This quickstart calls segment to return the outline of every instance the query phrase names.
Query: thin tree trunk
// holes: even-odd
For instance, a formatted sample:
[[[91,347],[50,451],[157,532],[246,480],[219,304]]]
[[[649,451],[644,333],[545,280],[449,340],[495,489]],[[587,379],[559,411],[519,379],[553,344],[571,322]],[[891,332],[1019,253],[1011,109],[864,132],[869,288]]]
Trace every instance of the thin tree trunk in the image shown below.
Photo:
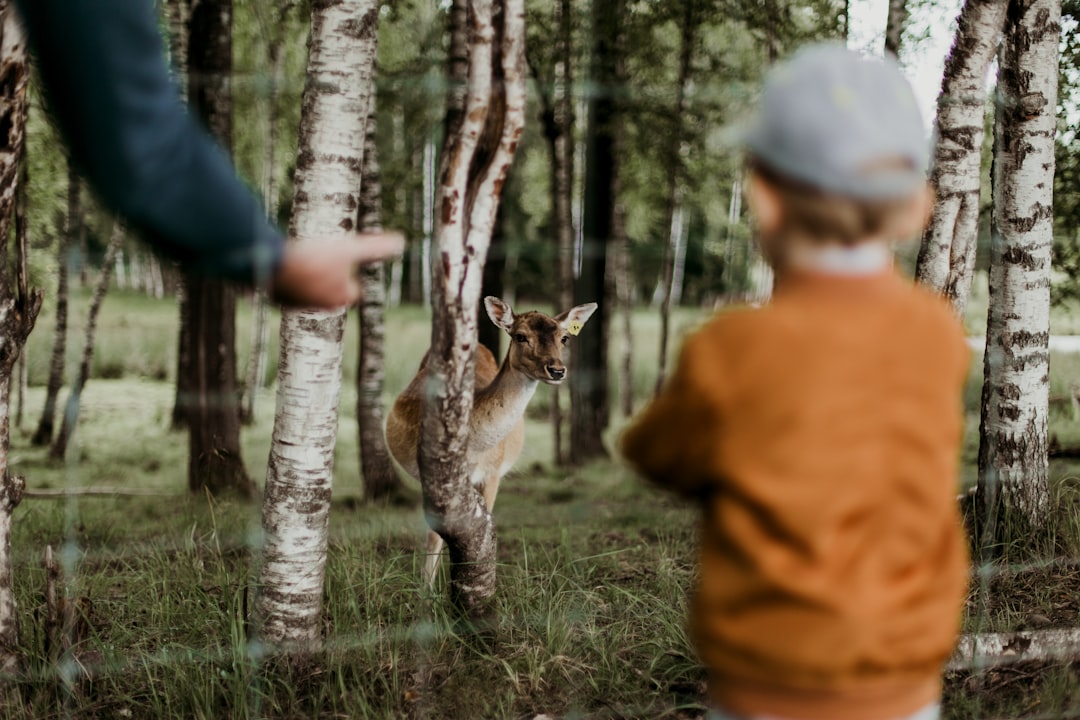
[[[337,434],[346,311],[285,310],[282,315],[277,401],[263,507],[264,552],[256,604],[257,631],[264,642],[290,650],[309,651],[321,646],[321,614],[334,455]],[[293,207],[288,237],[311,241],[355,228],[366,127],[373,98],[378,2],[374,0],[345,0],[337,3],[319,3],[312,6],[307,76],[303,97]]]
[[[189,321],[188,291],[183,274],[180,275],[176,293],[179,321],[177,331],[177,372],[171,426],[173,430],[181,430],[187,428],[192,399],[189,369],[191,365],[191,346],[189,338],[190,325]],[[152,284],[147,273],[147,280]]]
[[[50,449],[50,457],[57,460],[64,458],[77,424],[81,394],[89,378],[94,348],[97,319],[110,282],[111,272],[124,237],[123,226],[118,220],[114,220],[112,234],[101,269],[88,312],[85,339],[78,373],[70,390],[62,418],[60,431],[56,436]]]
[[[990,542],[1024,537],[1031,529],[1043,527],[1050,510],[1047,427],[1048,407],[1050,275],[1053,232],[1053,183],[1061,0],[1010,1],[999,63],[993,180],[995,232],[991,247],[990,290],[980,431],[979,488],[986,512],[983,537]]]
[[[191,492],[235,492],[244,497],[252,497],[256,490],[244,467],[241,455],[235,348],[235,290],[222,279],[188,272],[184,281],[189,349],[188,380],[189,403],[186,418],[189,435],[188,484]],[[232,0],[199,0],[191,6],[188,55],[191,73],[189,92],[193,108],[220,143],[228,149],[231,145]]]
[[[634,354],[632,322],[633,310],[633,286],[630,244],[625,228],[625,213],[620,203],[616,213],[615,236],[616,290],[620,321],[619,391],[621,412],[624,418],[630,418],[634,411],[633,374],[633,358]]]
[[[28,284],[29,220],[28,207],[29,163],[24,155],[20,164],[19,179],[16,191],[14,224],[15,222],[17,291],[19,298],[26,298],[28,294]],[[15,415],[15,429],[20,430],[23,424],[28,383],[28,366],[24,347],[19,353],[17,367]],[[28,123],[29,105],[26,109],[27,117],[24,121]]]
[[[284,44],[289,14],[295,4],[294,0],[278,0],[268,55],[272,75],[267,101],[266,124],[264,128],[263,165],[263,201],[267,216],[272,222],[277,220],[279,202],[275,168],[279,96],[284,77]],[[241,422],[247,425],[255,421],[255,399],[259,389],[264,385],[269,335],[269,310],[267,296],[264,287],[269,279],[264,279],[256,283],[257,287],[253,295],[253,318],[251,332],[250,351],[239,406]]]
[[[20,262],[17,283],[4,283],[4,296],[0,298],[0,676],[8,676],[17,670],[20,661],[17,606],[14,589],[11,549],[12,512],[21,499],[25,484],[24,478],[9,474],[10,416],[9,396],[11,376],[16,359],[23,350],[41,307],[42,293],[28,288],[24,262]],[[15,199],[19,164],[24,154],[29,69],[24,35],[9,0],[0,0],[0,76],[6,80],[0,87],[0,123],[8,130],[0,136],[0,246],[6,246]],[[7,275],[10,271],[6,264],[0,271]]]
[[[451,561],[451,594],[453,605],[470,618],[480,620],[490,616],[495,583],[495,527],[481,495],[472,484],[465,456],[474,389],[476,324],[482,272],[503,184],[524,126],[525,103],[524,0],[503,0],[495,13],[491,0],[471,0],[469,16],[469,55],[467,93],[462,113],[451,100],[447,109],[448,133],[440,160],[436,224],[439,261],[432,273],[432,338],[428,364],[431,390],[423,415],[418,456],[426,513],[433,528],[447,543]],[[453,13],[462,13],[465,2],[456,0]],[[464,24],[452,23],[452,33],[464,30]]]
[[[385,312],[386,308],[385,263],[363,266],[360,276],[363,292],[358,314],[360,336],[357,372],[357,418],[359,438],[360,463],[366,497],[371,500],[390,498],[399,492],[401,483],[393,467],[385,441],[383,396],[385,372]],[[376,104],[373,98],[367,124],[363,154],[362,181],[359,203],[359,230],[364,231],[382,231],[381,181],[376,144]]]
[[[695,0],[683,0],[683,16],[680,31],[680,54],[676,93],[676,100],[672,122],[669,153],[667,212],[668,241],[665,243],[660,281],[660,331],[657,378],[655,392],[659,394],[665,381],[667,368],[672,292],[674,277],[674,256],[682,235],[685,160],[689,153],[689,146],[686,136],[686,116],[689,110],[689,84],[691,80],[692,63],[696,38]]]
[[[574,217],[573,212],[575,143],[573,135],[574,119],[572,85],[572,9],[570,0],[559,0],[554,7],[556,32],[553,81],[550,92],[540,83],[541,114],[550,154],[552,221],[555,230],[557,291],[554,304],[556,308],[573,307],[574,265]],[[550,415],[554,440],[554,461],[563,466],[568,460],[563,441],[564,429],[562,406],[563,389],[556,385],[552,394]],[[534,69],[537,80],[541,80],[539,71]]]
[[[186,428],[191,399],[190,375],[191,353],[187,299],[188,293],[181,273],[176,293],[178,317],[176,382],[171,424],[173,431]],[[169,51],[172,68],[184,99],[188,97],[188,24],[190,20],[191,0],[166,0],[165,10],[169,29]],[[148,296],[156,293],[155,275],[158,270],[156,257],[150,253],[147,266],[142,272],[143,286]],[[133,264],[132,274],[135,278],[136,272]]]
[[[907,24],[908,16],[907,0],[889,0],[884,46],[885,53],[897,58],[900,52],[903,34]]]
[[[62,386],[66,357],[66,342],[68,313],[70,252],[82,221],[81,192],[81,180],[69,159],[68,165],[67,215],[62,235],[58,240],[58,256],[56,314],[54,329],[54,341],[46,390],[45,403],[39,423],[31,441],[34,446],[48,445],[52,441],[58,397]]]
[[[930,223],[923,236],[916,268],[916,279],[949,299],[958,315],[963,316],[974,275],[979,213],[982,152],[986,106],[986,74],[997,50],[1009,0],[966,0],[960,14],[952,48],[946,62],[941,91],[938,97],[935,142],[930,179],[937,195]]]
[[[505,207],[500,203],[496,217],[486,260],[483,268],[480,298],[491,295],[502,299],[513,308],[512,300],[505,297],[505,276],[508,239],[505,230]],[[478,324],[478,342],[489,349],[495,358],[501,358],[501,342],[504,331],[490,322],[483,321]],[[478,316],[482,318],[484,314],[482,300],[478,308]]]
[[[420,258],[420,270],[419,274],[422,288],[422,301],[425,306],[431,306],[432,278],[431,252],[433,236],[435,230],[434,213],[434,201],[436,178],[436,156],[434,139],[429,135],[425,141],[422,158],[423,164],[423,237]]]
[[[595,301],[598,305],[599,328],[597,332],[583,334],[578,338],[570,371],[571,416],[570,461],[578,466],[591,459],[608,455],[603,443],[603,434],[608,425],[610,414],[608,382],[608,352],[611,321],[611,274],[607,273],[608,247],[612,240],[619,184],[618,111],[614,93],[622,74],[622,51],[621,24],[624,7],[623,0],[595,0],[592,7],[593,39],[591,81],[598,90],[589,101],[580,273],[574,292],[574,305]]]

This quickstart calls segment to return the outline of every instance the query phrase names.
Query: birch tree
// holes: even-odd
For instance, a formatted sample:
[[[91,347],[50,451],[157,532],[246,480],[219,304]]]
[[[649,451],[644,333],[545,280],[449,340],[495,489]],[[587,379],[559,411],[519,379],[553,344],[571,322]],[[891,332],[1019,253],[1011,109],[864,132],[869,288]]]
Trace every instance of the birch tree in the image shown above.
[[[10,675],[19,664],[17,607],[14,590],[11,550],[12,511],[20,502],[25,486],[24,478],[9,474],[10,418],[9,396],[13,368],[40,311],[42,296],[40,290],[29,291],[24,262],[18,262],[20,271],[15,283],[5,281],[0,299],[0,675]],[[18,168],[24,152],[29,70],[25,37],[10,0],[0,0],[0,76],[6,79],[0,87],[0,125],[7,130],[0,137],[0,246],[6,247],[15,200]],[[5,265],[0,271],[8,274],[9,268]]]
[[[961,10],[952,48],[946,61],[941,90],[937,102],[936,130],[930,178],[936,197],[931,219],[922,241],[916,267],[916,280],[946,296],[959,316],[963,316],[973,279],[978,228],[981,176],[980,172],[986,107],[986,75],[997,50],[1009,0],[967,0]]]
[[[84,342],[79,367],[66,401],[59,431],[54,439],[49,452],[50,457],[57,460],[64,459],[71,438],[77,424],[82,391],[89,378],[95,343],[97,320],[104,299],[108,289],[114,265],[124,238],[123,226],[119,220],[114,220],[110,240],[88,311]]]
[[[363,295],[359,307],[360,340],[357,373],[357,415],[360,462],[366,498],[376,500],[391,497],[400,490],[401,484],[392,464],[383,432],[384,418],[383,397],[384,385],[386,288],[385,283],[385,264],[379,263],[362,267],[360,273]],[[375,101],[373,99],[366,127],[359,208],[359,230],[366,232],[382,231],[381,183],[377,154]]]
[[[189,347],[185,386],[190,395],[185,409],[189,440],[188,481],[192,493],[207,489],[215,493],[232,491],[246,497],[254,496],[255,486],[244,468],[240,446],[240,424],[236,378],[235,333],[236,296],[234,288],[222,279],[189,272],[185,274],[184,287],[186,311],[183,315]],[[190,68],[189,95],[193,108],[220,143],[227,148],[231,147],[232,127],[231,73],[232,69],[232,0],[198,0],[191,4],[187,51]]]
[[[291,649],[315,649],[321,644],[320,623],[335,441],[337,434],[345,316],[344,311],[285,310],[282,315],[276,410],[263,505],[264,550],[256,606],[256,625],[263,642]],[[303,94],[290,239],[314,241],[355,228],[366,127],[372,101],[378,14],[378,0],[343,0],[337,3],[313,3],[306,82]]]
[[[993,188],[995,231],[992,238],[989,283],[989,304],[980,431],[979,489],[988,510],[986,530],[996,540],[1002,530],[1017,530],[1012,522],[1019,521],[1036,528],[1043,524],[1049,511],[1047,436],[1048,405],[1050,280],[1053,221],[1053,185],[1061,0],[1010,0],[999,61]],[[995,523],[999,510],[1006,522]]]
[[[425,510],[431,525],[447,544],[451,561],[451,601],[468,617],[479,619],[491,614],[490,600],[495,590],[495,527],[482,498],[472,483],[465,458],[475,379],[474,348],[482,273],[502,187],[524,126],[525,103],[524,0],[491,0],[468,0],[468,25],[451,23],[456,32],[468,32],[468,67],[463,106],[451,96],[448,106],[447,135],[439,163],[435,234],[438,257],[432,269],[432,335],[428,366],[430,390],[423,415],[418,456]],[[464,0],[455,0],[451,13],[465,13]]]
[[[46,395],[41,417],[31,441],[33,445],[40,446],[49,445],[53,436],[57,402],[62,385],[65,366],[68,310],[70,249],[74,244],[82,218],[81,193],[81,181],[69,158],[68,166],[67,209],[63,228],[57,243],[57,290],[53,345],[46,388]]]

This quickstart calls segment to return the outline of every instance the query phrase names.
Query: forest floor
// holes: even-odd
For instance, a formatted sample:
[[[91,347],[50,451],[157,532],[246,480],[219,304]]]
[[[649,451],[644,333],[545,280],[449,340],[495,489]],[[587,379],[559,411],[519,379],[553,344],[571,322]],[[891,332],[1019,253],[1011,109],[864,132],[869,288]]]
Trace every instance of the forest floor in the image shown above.
[[[365,505],[358,470],[353,372],[345,371],[324,608],[326,644],[321,654],[291,665],[264,658],[248,640],[246,622],[253,597],[260,550],[259,505],[186,494],[186,437],[169,429],[176,328],[174,304],[119,293],[105,302],[95,377],[87,388],[78,432],[67,463],[54,463],[28,442],[42,404],[49,327],[38,328],[30,346],[32,385],[22,429],[15,433],[11,471],[25,475],[31,492],[93,486],[161,494],[54,498],[30,496],[16,509],[12,542],[26,676],[0,713],[12,718],[536,718],[699,718],[703,713],[705,680],[684,629],[688,593],[694,579],[696,513],[692,508],[647,487],[614,458],[570,471],[553,466],[543,393],[528,415],[526,454],[502,487],[495,513],[499,534],[498,624],[493,645],[482,645],[461,634],[446,613],[444,587],[429,595],[419,584],[424,523],[418,507]],[[1080,466],[1055,460],[1052,475],[1066,518],[1058,551],[1021,565],[993,566],[975,575],[964,628],[971,631],[1080,626],[1080,532],[1073,521]],[[1080,716],[1080,665],[1061,663],[956,671],[946,677],[945,718],[1055,718]],[[55,662],[44,631],[45,545],[61,558],[77,643],[68,662]],[[427,343],[424,312],[413,308],[393,312],[389,323],[388,394],[405,385]],[[243,448],[248,470],[260,485],[265,473],[274,402],[272,389],[259,395],[256,424],[244,429]],[[641,311],[634,322],[641,344],[634,386],[644,398],[654,370],[654,313]],[[976,445],[979,358],[965,397],[969,413],[963,475],[972,482]],[[1064,445],[1080,445],[1080,424],[1060,398],[1052,407],[1052,428]],[[1053,354],[1052,392],[1060,397],[1080,371],[1080,356]],[[700,317],[687,311],[677,317],[675,339]],[[242,307],[238,323],[243,367],[248,310]],[[356,358],[354,320],[348,332],[346,358]],[[72,317],[81,318],[86,305],[77,297]],[[79,346],[77,327],[68,344]]]

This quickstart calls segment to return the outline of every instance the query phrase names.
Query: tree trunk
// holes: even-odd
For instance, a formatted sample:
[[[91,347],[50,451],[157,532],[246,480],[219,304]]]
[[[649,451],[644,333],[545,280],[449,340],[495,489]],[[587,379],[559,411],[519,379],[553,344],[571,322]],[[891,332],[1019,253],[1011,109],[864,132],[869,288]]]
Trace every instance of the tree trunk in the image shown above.
[[[191,403],[190,371],[191,361],[191,348],[189,338],[189,315],[187,303],[188,292],[181,274],[177,290],[177,308],[179,320],[177,332],[177,361],[176,384],[171,423],[172,430],[186,429]],[[166,14],[169,30],[169,52],[173,71],[183,96],[188,98],[188,24],[190,20],[191,0],[166,0]],[[146,269],[140,264],[143,286],[148,296],[155,294],[156,286],[154,279],[157,262],[156,257],[151,252]],[[136,274],[134,264],[132,272],[134,278]]]
[[[632,322],[633,312],[633,286],[630,244],[625,228],[625,213],[621,205],[617,208],[615,231],[615,283],[620,322],[619,392],[621,412],[624,418],[630,418],[634,411],[633,370],[633,358],[634,354]]]
[[[549,94],[538,72],[534,73],[540,83],[541,115],[550,155],[552,224],[555,230],[556,248],[555,271],[558,289],[553,304],[557,309],[573,307],[574,267],[574,219],[573,212],[575,144],[573,134],[574,120],[572,86],[572,10],[570,0],[559,0],[554,7],[556,29],[553,80]],[[550,415],[554,440],[554,461],[561,466],[568,461],[563,442],[562,386],[555,386],[552,395]]]
[[[1009,0],[966,0],[960,14],[952,49],[946,62],[941,91],[938,97],[935,142],[930,179],[937,195],[930,223],[923,236],[916,268],[916,279],[949,299],[958,315],[963,316],[973,279],[978,231],[982,153],[986,99],[986,74],[998,46]]]
[[[343,354],[345,311],[285,310],[282,315],[277,403],[263,507],[264,553],[256,605],[258,631],[264,643],[306,652],[321,645],[320,621]],[[356,224],[366,126],[374,96],[374,77],[378,7],[376,0],[346,0],[336,3],[316,3],[312,7],[308,68],[303,98],[290,237],[310,241],[353,229]]]
[[[268,58],[272,73],[267,102],[263,160],[263,202],[267,217],[273,222],[277,219],[279,204],[275,167],[279,98],[284,72],[284,45],[289,13],[294,6],[294,0],[279,0],[276,8],[275,21],[268,50]],[[259,389],[264,385],[269,335],[269,310],[267,296],[263,286],[268,282],[268,278],[258,283],[253,296],[253,318],[251,332],[250,351],[239,406],[241,422],[245,424],[253,423],[255,414],[255,399]]]
[[[61,427],[52,444],[49,455],[52,459],[59,460],[64,458],[77,424],[81,394],[89,378],[94,348],[97,318],[109,285],[112,269],[124,237],[123,226],[118,220],[114,220],[112,234],[101,269],[88,312],[85,339],[78,374],[70,390],[62,418]]]
[[[1053,209],[1054,141],[1056,117],[1061,0],[1009,1],[999,65],[993,184],[995,230],[991,247],[990,290],[980,433],[979,488],[986,510],[984,538],[991,542],[1025,537],[1030,530],[1043,527],[1050,510],[1047,427],[1049,355],[1048,350]]]
[[[478,306],[478,316],[482,318],[485,314],[482,310],[482,298],[490,295],[502,299],[513,308],[512,300],[505,297],[505,282],[504,284],[508,240],[505,231],[505,210],[501,202],[496,217],[487,256],[483,269],[481,287],[481,300]],[[478,323],[478,342],[489,349],[495,358],[501,358],[501,344],[504,331],[490,322],[482,321]]]
[[[191,354],[188,296],[188,290],[183,274],[181,274],[176,292],[179,321],[177,331],[177,365],[176,384],[171,423],[172,430],[182,430],[188,426],[188,415],[190,411],[192,400],[190,381]],[[153,284],[149,273],[144,273],[149,289]]]
[[[401,483],[393,467],[384,436],[384,409],[383,405],[385,352],[385,312],[386,306],[385,263],[363,266],[360,272],[363,294],[359,307],[360,340],[357,373],[357,416],[361,470],[366,498],[378,500],[392,497],[400,491]],[[380,231],[382,227],[381,181],[376,144],[376,107],[373,98],[367,123],[363,155],[362,182],[359,203],[359,230],[364,231]]]
[[[63,232],[58,240],[58,256],[56,314],[54,330],[54,341],[46,390],[45,402],[41,418],[31,441],[34,446],[48,445],[52,441],[58,395],[63,384],[66,356],[66,343],[69,289],[70,251],[82,222],[81,191],[81,180],[69,159],[68,167],[67,212]]]
[[[884,46],[885,53],[895,57],[899,56],[904,31],[906,27],[908,17],[907,0],[889,0]]]
[[[26,481],[9,473],[10,413],[9,399],[11,376],[16,359],[23,350],[41,307],[41,291],[28,289],[24,262],[20,262],[17,283],[6,282],[0,302],[0,676],[8,676],[19,667],[17,605],[14,590],[11,549],[12,513],[22,496]],[[24,152],[29,69],[24,35],[9,0],[0,0],[0,76],[6,80],[0,87],[0,123],[8,130],[0,136],[0,246],[6,246],[15,198],[19,164]],[[7,275],[10,271],[6,264],[0,271]]]
[[[240,447],[240,424],[236,381],[235,326],[236,297],[234,289],[221,279],[188,272],[184,281],[189,352],[186,381],[189,395],[186,422],[189,432],[189,488],[191,492],[235,492],[244,497],[252,497],[256,490],[243,465]],[[232,0],[199,0],[191,5],[188,56],[190,67],[189,92],[193,108],[219,142],[226,148],[231,147]]]
[[[674,257],[683,233],[683,207],[685,163],[690,151],[686,135],[686,116],[689,110],[688,88],[691,77],[696,28],[694,0],[683,0],[683,16],[680,31],[680,56],[676,92],[676,101],[673,115],[669,151],[667,213],[668,241],[664,247],[661,277],[660,328],[658,369],[655,393],[659,394],[665,382],[667,368],[672,290],[674,279]]]
[[[501,12],[493,12],[492,0],[470,1],[468,81],[464,107],[459,112],[452,95],[447,110],[448,130],[439,165],[436,234],[439,261],[432,270],[432,337],[428,365],[431,389],[423,415],[418,458],[424,497],[424,507],[431,526],[447,543],[451,561],[451,596],[454,606],[471,619],[489,618],[495,586],[495,527],[481,495],[472,484],[465,456],[474,388],[476,327],[483,266],[504,181],[525,124],[524,0],[501,0]],[[464,15],[464,0],[455,0],[453,14]],[[464,24],[454,23],[451,32],[464,32]]]
[[[618,115],[614,91],[622,74],[621,20],[624,9],[623,0],[595,0],[592,7],[593,16],[592,83],[599,91],[589,100],[582,236],[579,279],[575,285],[574,305],[596,302],[600,328],[597,332],[584,334],[578,338],[570,371],[571,417],[570,461],[579,465],[591,459],[607,455],[602,436],[609,423],[608,352],[611,318],[610,300],[613,295],[607,265],[617,200],[619,178]]]
[[[14,223],[15,223],[17,288],[18,297],[25,299],[28,295],[28,280],[29,224],[28,203],[29,163],[24,154],[20,166],[18,185],[16,191]],[[23,425],[28,384],[28,366],[24,347],[19,353],[17,365],[15,417],[15,428],[20,431]],[[29,107],[27,103],[25,123],[28,123]]]

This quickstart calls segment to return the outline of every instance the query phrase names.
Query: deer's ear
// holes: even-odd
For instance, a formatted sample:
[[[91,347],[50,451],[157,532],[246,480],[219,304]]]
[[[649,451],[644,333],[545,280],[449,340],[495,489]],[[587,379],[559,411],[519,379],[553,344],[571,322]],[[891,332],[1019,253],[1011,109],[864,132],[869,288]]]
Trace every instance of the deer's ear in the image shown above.
[[[493,296],[488,296],[483,300],[489,317],[494,324],[509,333],[514,323],[514,314],[510,306],[500,299]]]
[[[598,307],[596,303],[589,303],[577,306],[559,315],[555,319],[565,331],[572,335],[577,335],[588,320]]]

